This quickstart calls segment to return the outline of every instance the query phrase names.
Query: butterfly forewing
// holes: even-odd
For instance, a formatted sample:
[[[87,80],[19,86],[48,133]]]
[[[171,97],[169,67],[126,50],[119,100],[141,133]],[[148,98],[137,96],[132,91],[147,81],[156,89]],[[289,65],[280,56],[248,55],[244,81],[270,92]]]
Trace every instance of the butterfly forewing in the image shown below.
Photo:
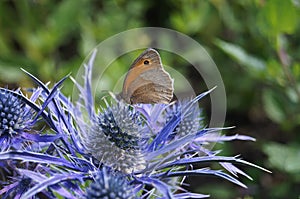
[[[157,51],[153,49],[147,49],[134,61],[129,70],[124,81],[123,89],[121,95],[122,98],[128,103],[134,104],[139,103],[169,103],[173,96],[173,81],[168,73],[164,70],[162,66],[160,57]]]

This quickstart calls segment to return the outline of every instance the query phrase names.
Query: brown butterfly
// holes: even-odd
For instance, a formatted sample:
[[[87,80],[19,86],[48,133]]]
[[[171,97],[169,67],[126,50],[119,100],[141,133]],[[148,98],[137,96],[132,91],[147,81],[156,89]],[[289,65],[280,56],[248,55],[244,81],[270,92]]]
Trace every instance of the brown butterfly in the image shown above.
[[[163,68],[161,61],[160,55],[155,49],[149,48],[142,53],[132,64],[125,78],[122,91],[119,95],[124,101],[130,104],[136,104],[141,103],[145,104],[158,103],[163,103],[167,104],[172,100],[174,90],[173,85],[173,80],[167,72]]]

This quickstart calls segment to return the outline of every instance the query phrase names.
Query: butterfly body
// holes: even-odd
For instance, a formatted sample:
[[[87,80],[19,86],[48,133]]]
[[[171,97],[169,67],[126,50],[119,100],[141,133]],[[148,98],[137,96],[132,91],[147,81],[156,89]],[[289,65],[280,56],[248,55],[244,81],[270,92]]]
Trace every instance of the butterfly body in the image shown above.
[[[125,78],[122,91],[119,96],[126,102],[130,104],[135,104],[142,103],[146,104],[155,103],[163,103],[168,104],[171,100],[173,96],[173,81],[170,76],[163,68],[160,57],[157,51],[153,49],[149,48],[142,53],[133,63],[130,68]]]

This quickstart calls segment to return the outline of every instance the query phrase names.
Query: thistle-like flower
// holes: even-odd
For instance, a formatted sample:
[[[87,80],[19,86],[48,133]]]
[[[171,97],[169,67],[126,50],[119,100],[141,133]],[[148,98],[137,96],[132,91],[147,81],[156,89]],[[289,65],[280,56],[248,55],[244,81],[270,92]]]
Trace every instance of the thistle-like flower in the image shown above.
[[[65,78],[58,83],[51,90],[37,79],[31,76],[43,91],[40,97],[43,106],[32,106],[51,129],[40,136],[32,137],[33,144],[20,151],[10,151],[0,152],[0,160],[9,160],[31,163],[35,169],[23,166],[18,168],[14,179],[32,179],[27,188],[20,198],[29,198],[41,193],[50,198],[58,196],[68,198],[195,198],[206,198],[210,195],[194,193],[184,189],[181,185],[186,177],[208,175],[217,176],[243,187],[247,187],[237,179],[237,173],[252,179],[233,164],[242,164],[252,166],[267,171],[267,170],[236,157],[219,156],[218,152],[212,151],[205,147],[207,144],[234,140],[255,140],[251,137],[238,135],[232,136],[206,136],[214,133],[218,133],[225,128],[206,128],[201,123],[201,113],[198,108],[198,101],[209,94],[212,90],[203,93],[191,100],[180,101],[172,105],[157,104],[153,105],[129,105],[121,101],[112,101],[96,111],[91,90],[91,72],[96,53],[94,52],[85,68],[84,85],[80,85],[74,81],[80,92],[81,97],[77,104],[73,104],[58,89]],[[220,169],[216,170],[206,167],[209,162],[219,163]],[[0,190],[0,194],[8,191],[12,192],[13,186],[8,186]],[[197,169],[193,166],[197,164]]]
[[[0,147],[0,151],[3,151],[11,147],[18,149],[20,147],[20,143],[23,141],[21,137],[24,132],[32,127],[33,124],[31,120],[33,116],[33,113],[29,106],[24,102],[24,96],[19,92],[15,92],[4,88],[0,88]]]
[[[244,187],[246,186],[240,182],[234,177],[222,171],[213,170],[205,168],[194,170],[191,165],[203,163],[220,161],[220,165],[235,176],[237,173],[249,177],[231,163],[239,163],[253,165],[236,157],[227,157],[217,156],[216,152],[210,151],[204,147],[206,144],[234,140],[234,139],[249,140],[254,140],[250,137],[237,135],[230,137],[225,136],[211,137],[207,140],[205,135],[220,132],[222,128],[216,128],[212,129],[206,128],[201,124],[201,113],[198,107],[198,101],[203,97],[209,94],[212,90],[204,93],[191,100],[180,101],[172,105],[164,105],[160,104],[152,105],[140,105],[132,106],[120,101],[113,102],[105,108],[100,109],[100,112],[95,112],[94,103],[91,97],[91,73],[95,52],[86,66],[85,83],[83,87],[77,84],[78,88],[81,92],[82,101],[85,103],[82,105],[88,112],[89,117],[88,122],[92,121],[92,124],[79,126],[85,126],[85,128],[79,127],[84,147],[86,151],[103,164],[128,175],[132,182],[131,183],[141,188],[146,194],[169,198],[175,197],[179,198],[192,197],[208,197],[206,195],[190,193],[182,189],[178,180],[185,176],[194,175],[205,175],[209,174],[218,176]],[[78,124],[84,119],[80,118],[76,123]]]
[[[170,121],[174,115],[178,115],[179,114],[184,115],[177,126],[175,128],[170,136],[173,138],[176,137],[182,137],[189,134],[193,134],[197,132],[202,128],[204,128],[202,124],[202,120],[201,111],[198,106],[198,103],[188,103],[193,100],[192,99],[188,100],[184,100],[180,100],[167,107],[165,111],[166,113],[166,123]]]
[[[118,172],[115,172],[108,168],[104,167],[96,174],[96,176],[93,183],[88,187],[87,192],[86,198],[89,199],[97,199],[101,198],[114,199],[118,198],[119,199],[132,199],[137,198],[135,195],[133,186],[129,184],[128,178],[123,174]]]
[[[143,144],[143,134],[142,119],[139,113],[129,106],[121,102],[108,107],[96,117],[96,121],[94,121],[90,129],[82,133],[83,142],[88,152],[92,154],[95,158],[99,160],[104,164],[125,173],[131,173],[145,168],[145,161],[141,149]]]
[[[23,131],[26,127],[26,123],[29,117],[27,112],[25,112],[25,104],[21,99],[4,89],[1,89],[0,92],[0,135],[7,134],[16,134],[21,131]]]

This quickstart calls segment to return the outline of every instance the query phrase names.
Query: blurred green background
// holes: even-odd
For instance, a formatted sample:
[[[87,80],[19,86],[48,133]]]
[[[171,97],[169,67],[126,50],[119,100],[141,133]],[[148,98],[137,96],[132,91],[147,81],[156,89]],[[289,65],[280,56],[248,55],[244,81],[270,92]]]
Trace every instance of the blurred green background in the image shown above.
[[[120,0],[110,1],[66,0],[62,1],[54,0],[22,0],[10,1],[0,0],[0,86],[12,88],[34,86],[30,80],[20,69],[20,66],[36,76],[44,82],[56,82],[69,73],[75,74],[84,59],[97,44],[111,36],[125,30],[138,27],[151,26],[170,28],[188,35],[204,46],[216,63],[222,76],[226,89],[228,108],[226,122],[227,126],[237,126],[226,134],[245,134],[257,138],[257,143],[237,142],[216,146],[223,149],[222,154],[227,155],[241,154],[244,159],[269,169],[274,173],[268,174],[253,168],[243,168],[253,177],[253,181],[240,179],[250,187],[246,189],[241,188],[217,178],[190,178],[191,188],[203,193],[210,193],[212,198],[300,198],[300,190],[300,69],[300,0],[244,0],[240,1],[228,0],[202,0],[130,1]],[[182,71],[185,76],[191,80],[193,85],[201,85],[201,79],[193,77],[193,71]],[[65,94],[71,93],[72,83],[69,79],[62,88]],[[174,63],[174,67],[180,67],[180,62]]]

